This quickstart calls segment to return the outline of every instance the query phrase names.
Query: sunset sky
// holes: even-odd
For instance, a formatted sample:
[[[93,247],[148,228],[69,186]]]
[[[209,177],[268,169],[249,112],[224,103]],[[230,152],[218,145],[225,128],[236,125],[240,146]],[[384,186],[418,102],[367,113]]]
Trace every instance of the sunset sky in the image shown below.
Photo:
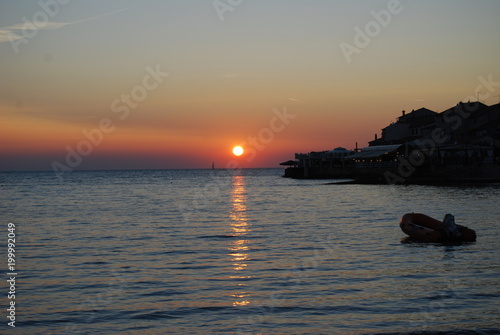
[[[440,112],[472,96],[489,105],[499,103],[500,96],[500,0],[465,1],[455,0],[434,1],[386,0],[382,1],[282,0],[175,0],[166,1],[86,0],[42,0],[38,1],[0,1],[0,171],[21,170],[53,170],[55,162],[68,169],[209,168],[213,162],[221,169],[234,159],[243,167],[274,167],[284,160],[293,159],[295,152],[328,150],[341,146],[352,149],[357,141],[361,148],[404,111],[424,107]],[[248,151],[236,158],[231,151],[239,144]]]

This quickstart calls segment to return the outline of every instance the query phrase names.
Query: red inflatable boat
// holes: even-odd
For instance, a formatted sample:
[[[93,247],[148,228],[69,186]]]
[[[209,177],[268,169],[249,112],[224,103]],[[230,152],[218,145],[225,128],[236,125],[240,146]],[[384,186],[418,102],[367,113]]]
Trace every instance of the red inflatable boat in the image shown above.
[[[464,226],[456,225],[460,234],[459,236],[449,236],[446,229],[443,224],[443,222],[423,214],[415,213],[408,213],[401,218],[400,225],[403,232],[416,240],[424,242],[471,242],[476,241],[476,235],[475,231]]]

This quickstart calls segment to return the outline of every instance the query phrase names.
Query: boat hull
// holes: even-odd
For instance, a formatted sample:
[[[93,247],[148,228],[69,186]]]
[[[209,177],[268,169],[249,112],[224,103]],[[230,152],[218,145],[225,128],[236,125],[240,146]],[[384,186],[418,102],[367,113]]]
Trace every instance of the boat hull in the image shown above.
[[[400,227],[404,233],[408,235],[413,239],[423,242],[432,242],[436,243],[443,242],[472,242],[476,241],[476,235],[475,231],[466,227],[461,225],[457,225],[461,235],[460,237],[447,237],[442,222],[426,215],[418,213],[407,213],[401,218]]]

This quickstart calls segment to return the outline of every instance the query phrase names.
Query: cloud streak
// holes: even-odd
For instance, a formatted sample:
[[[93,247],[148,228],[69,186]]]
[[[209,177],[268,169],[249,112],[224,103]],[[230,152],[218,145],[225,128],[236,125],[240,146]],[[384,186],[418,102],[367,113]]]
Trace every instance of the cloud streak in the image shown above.
[[[83,19],[70,22],[46,22],[41,25],[35,25],[31,22],[27,21],[9,26],[0,28],[0,42],[10,42],[25,38],[22,34],[22,30],[33,30],[33,26],[34,27],[39,30],[49,30],[58,29],[65,26],[94,20],[120,12],[128,10],[130,8],[125,8],[102,14]]]

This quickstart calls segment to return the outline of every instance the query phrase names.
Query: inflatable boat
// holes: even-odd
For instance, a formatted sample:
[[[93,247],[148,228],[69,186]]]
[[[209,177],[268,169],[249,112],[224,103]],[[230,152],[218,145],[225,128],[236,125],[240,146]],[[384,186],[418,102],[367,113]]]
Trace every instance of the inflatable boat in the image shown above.
[[[407,213],[401,218],[400,225],[402,231],[413,239],[423,242],[472,242],[476,241],[476,235],[475,231],[464,226],[459,225],[455,225],[456,233],[450,233],[443,222],[423,214],[417,213]]]

